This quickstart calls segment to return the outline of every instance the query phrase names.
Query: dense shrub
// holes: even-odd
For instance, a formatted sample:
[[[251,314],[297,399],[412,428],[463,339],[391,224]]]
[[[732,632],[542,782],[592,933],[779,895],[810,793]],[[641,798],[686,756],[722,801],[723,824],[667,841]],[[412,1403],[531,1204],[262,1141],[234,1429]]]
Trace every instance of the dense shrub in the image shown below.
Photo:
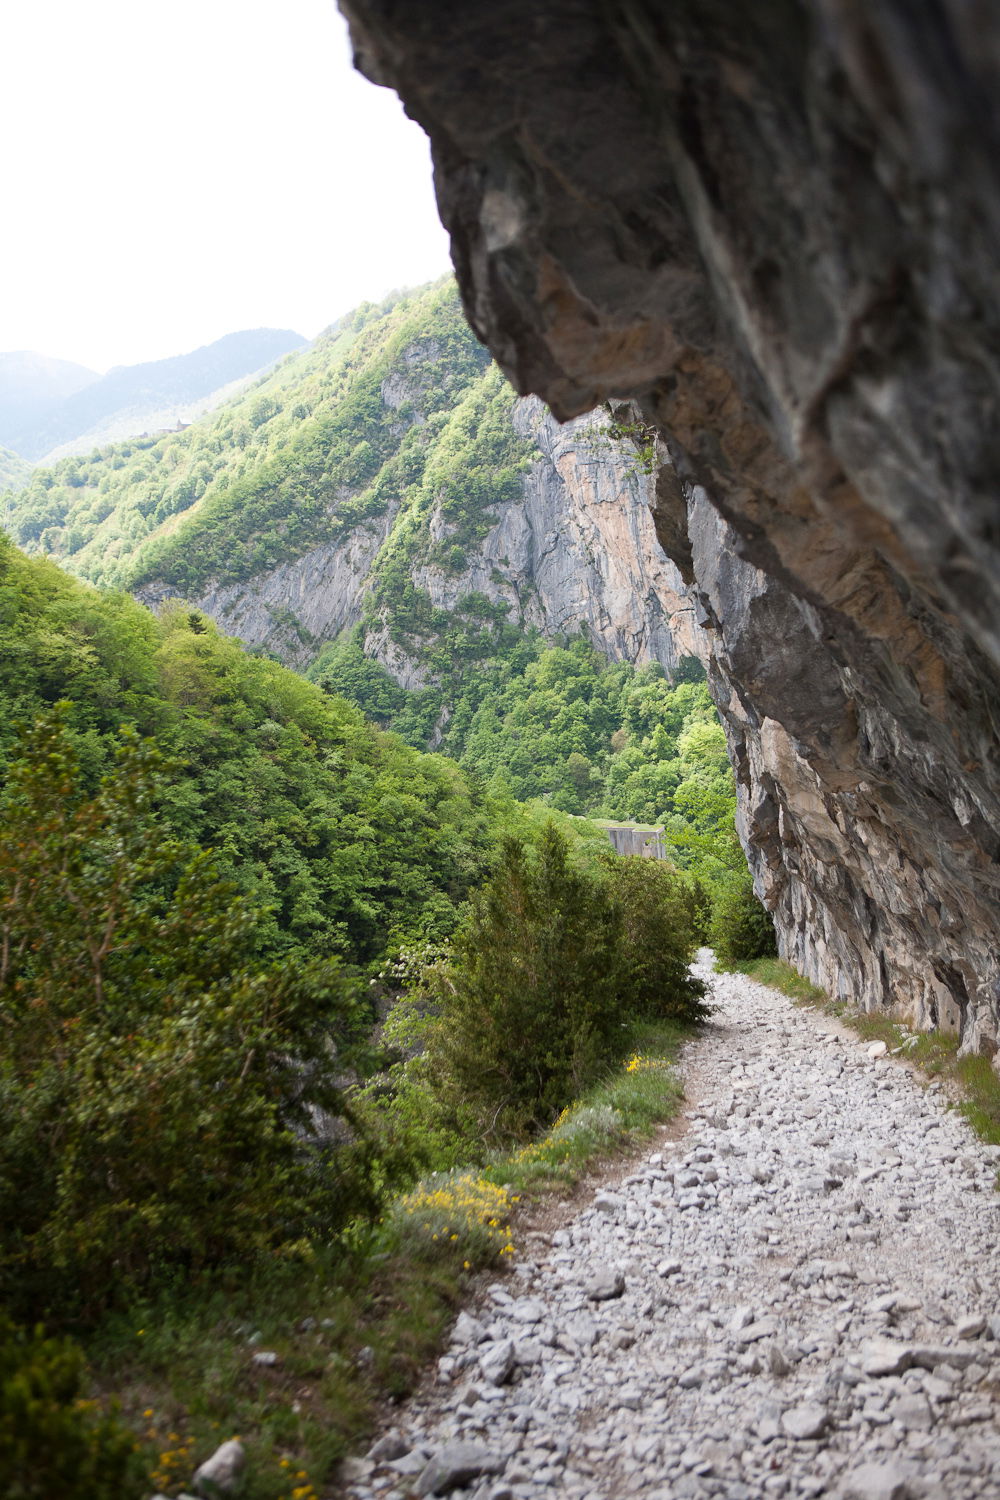
[[[620,909],[622,926],[618,960],[618,987],[622,1005],[644,1020],[667,1018],[691,1024],[705,1018],[704,985],[692,976],[688,967],[699,938],[697,899],[693,884],[674,868],[659,861],[637,858],[619,858],[612,855],[606,861],[608,892]]]
[[[0,1064],[0,1298],[14,1311],[88,1313],[145,1285],[166,1267],[209,1268],[229,1259],[301,1252],[310,1235],[326,1234],[369,1201],[359,1152],[322,1146],[316,1122],[345,1113],[335,1082],[358,1045],[364,1019],[352,979],[333,963],[292,963],[270,970],[248,964],[256,915],[216,873],[208,856],[163,834],[152,812],[159,768],[155,750],[134,738],[124,740],[115,777],[106,778],[96,796],[82,796],[71,746],[57,711],[30,734],[0,802],[0,996],[4,1038]]]
[[[777,950],[773,920],[755,894],[749,872],[733,875],[716,893],[710,927],[710,942],[722,964],[732,964],[775,955]]]
[[[536,851],[512,839],[505,843],[494,877],[472,898],[470,915],[456,937],[451,965],[436,975],[440,1017],[428,1047],[435,1064],[477,1113],[484,1133],[503,1136],[546,1125],[591,1080],[603,1061],[620,1051],[622,1031],[618,981],[618,961],[622,927],[620,912],[600,880],[572,868],[566,839],[551,822],[543,830]]]
[[[126,1494],[139,1492],[141,1479],[133,1435],[113,1416],[101,1412],[96,1403],[82,1397],[84,1366],[82,1353],[70,1341],[47,1338],[39,1331],[31,1333],[17,1327],[0,1312],[0,1492],[6,1500],[121,1500]]]
[[[475,898],[449,953],[436,956],[389,1020],[387,1039],[410,1049],[423,1043],[424,1050],[396,1065],[392,1075],[367,1096],[376,1115],[422,1141],[434,1166],[456,1162],[483,1143],[523,1136],[549,1124],[623,1053],[636,1020],[668,1018],[689,1025],[704,1016],[703,987],[686,969],[696,940],[692,891],[683,875],[658,862],[591,853],[583,842],[572,852],[566,836],[549,820],[530,844],[512,839],[505,844],[493,876]]]

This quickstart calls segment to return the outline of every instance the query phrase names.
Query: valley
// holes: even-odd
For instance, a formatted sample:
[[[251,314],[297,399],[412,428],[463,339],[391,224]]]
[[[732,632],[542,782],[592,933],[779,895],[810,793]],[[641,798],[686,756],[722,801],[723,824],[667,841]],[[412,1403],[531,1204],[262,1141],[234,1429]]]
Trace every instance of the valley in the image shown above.
[[[668,1060],[704,1012],[686,961],[708,933],[735,960],[773,951],[774,937],[735,837],[733,776],[680,582],[653,531],[643,456],[606,413],[560,430],[537,402],[519,401],[467,332],[451,282],[351,314],[328,337],[186,429],[62,459],[4,497],[12,536],[0,549],[1,820],[0,987],[6,1014],[0,1290],[6,1317],[45,1316],[49,1329],[79,1337],[96,1383],[122,1397],[127,1428],[54,1409],[111,1484],[144,1464],[161,1492],[176,1493],[190,1446],[202,1453],[223,1420],[248,1431],[255,1493],[275,1500],[292,1452],[305,1474],[330,1475],[385,1391],[410,1385],[468,1277],[513,1249],[474,1207],[437,1282],[424,1292],[426,1246],[404,1207],[443,1171],[478,1184],[469,1201],[511,1211],[505,1179],[529,1159],[560,1185],[603,1151],[630,1148],[677,1100]],[[267,1320],[325,1305],[331,1366],[306,1417],[266,1398],[266,1367],[243,1389],[245,1299]],[[619,859],[600,820],[662,825],[661,860]],[[386,1260],[422,1308],[410,1333],[384,1299],[380,1268]],[[629,1049],[655,1048],[666,1061],[648,1077],[612,1081]],[[362,1336],[384,1348],[380,1361],[340,1410]],[[123,1324],[179,1329],[169,1364]],[[198,1368],[220,1294],[228,1307],[210,1371]],[[576,1110],[585,1125],[544,1144],[553,1121]],[[186,1447],[164,1448],[166,1424],[194,1433]],[[50,1354],[30,1346],[39,1380]]]
[[[993,1500],[998,1493],[995,1212],[1000,1121],[1000,695],[996,27],[980,7],[783,3],[762,7],[503,1],[481,8],[343,0],[355,63],[425,129],[456,275],[359,304],[310,344],[282,328],[236,333],[184,356],[109,372],[16,352],[0,362],[0,1493],[29,1500],[333,1500],[464,1494],[471,1500],[648,1496],[653,1500]],[[332,261],[362,243],[367,214],[329,190],[339,216],[318,247]],[[256,222],[294,240],[293,204]],[[314,173],[364,160],[354,139]]]

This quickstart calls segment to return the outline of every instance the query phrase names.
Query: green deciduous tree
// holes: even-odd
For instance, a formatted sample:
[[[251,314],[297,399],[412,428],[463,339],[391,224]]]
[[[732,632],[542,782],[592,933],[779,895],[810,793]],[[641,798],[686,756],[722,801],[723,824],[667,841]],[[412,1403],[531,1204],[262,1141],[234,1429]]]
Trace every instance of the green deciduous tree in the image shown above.
[[[15,1309],[94,1312],[123,1292],[142,1287],[166,1267],[210,1268],[232,1257],[295,1253],[369,1202],[359,1153],[326,1146],[317,1122],[345,1114],[337,1082],[358,1046],[364,1018],[353,981],[333,963],[258,965],[251,960],[257,916],[202,852],[164,832],[154,812],[161,764],[153,746],[126,735],[113,773],[93,796],[83,793],[63,710],[57,710],[28,735],[0,803],[0,1298]]]
[[[749,872],[734,871],[718,891],[714,901],[709,933],[711,943],[722,963],[733,964],[776,955],[777,949],[773,920],[754,892]]]

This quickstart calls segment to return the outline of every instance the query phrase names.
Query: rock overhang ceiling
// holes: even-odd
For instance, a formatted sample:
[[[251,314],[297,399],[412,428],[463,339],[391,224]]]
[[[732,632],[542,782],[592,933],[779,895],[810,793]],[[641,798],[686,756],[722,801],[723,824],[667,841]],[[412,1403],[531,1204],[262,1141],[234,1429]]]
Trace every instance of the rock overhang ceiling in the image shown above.
[[[960,1031],[965,1048],[995,1051],[1000,1010],[1000,419],[1000,89],[1000,21],[991,5],[960,0],[778,0],[752,7],[730,0],[602,4],[597,0],[497,0],[488,8],[378,0],[343,0],[363,71],[396,89],[432,140],[438,197],[469,319],[520,391],[537,393],[565,418],[612,397],[631,401],[658,433],[657,532],[692,589],[715,695],[730,737],[741,793],[740,826],[757,883],[776,916],[783,952],[831,992]]]

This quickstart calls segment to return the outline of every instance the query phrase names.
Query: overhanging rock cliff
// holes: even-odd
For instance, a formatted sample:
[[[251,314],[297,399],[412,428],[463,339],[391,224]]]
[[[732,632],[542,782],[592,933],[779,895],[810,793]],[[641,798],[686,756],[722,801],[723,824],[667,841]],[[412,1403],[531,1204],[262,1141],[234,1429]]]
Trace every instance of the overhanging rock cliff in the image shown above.
[[[741,791],[742,832],[759,887],[775,913],[783,952],[834,993],[960,1031],[965,1048],[996,1052],[1000,1002],[1000,784],[997,743],[1000,690],[1000,310],[997,297],[1000,256],[1000,25],[991,6],[966,0],[778,0],[755,6],[733,1],[496,0],[488,7],[343,0],[363,71],[395,89],[432,138],[439,200],[470,320],[521,392],[536,392],[564,419],[610,396],[632,400],[661,436],[658,535],[688,582],[706,631],[713,689],[729,730]]]

